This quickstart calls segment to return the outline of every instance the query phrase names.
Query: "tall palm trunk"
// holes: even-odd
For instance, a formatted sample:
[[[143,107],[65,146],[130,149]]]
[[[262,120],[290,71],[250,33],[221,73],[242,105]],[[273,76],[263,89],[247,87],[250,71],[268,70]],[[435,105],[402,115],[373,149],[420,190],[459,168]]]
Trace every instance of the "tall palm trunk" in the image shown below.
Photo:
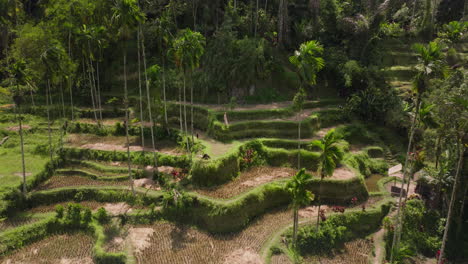
[[[183,72],[183,99],[184,103],[183,107],[184,111],[184,133],[186,137],[187,145],[187,151],[190,152],[190,147],[188,139],[187,119],[186,99],[186,78],[185,69]]]
[[[435,167],[437,170],[439,166],[440,157],[441,153],[440,154],[441,150],[441,140],[442,136],[440,133],[437,138],[436,145],[436,152],[435,150],[436,154]]]
[[[152,148],[154,165],[154,173],[153,175],[157,177],[159,174],[158,170],[158,166],[157,155],[155,145],[154,126],[154,121],[152,117],[152,113],[151,102],[149,85],[146,68],[147,68],[146,63],[145,46],[144,41],[144,37],[142,34],[141,47],[142,47],[143,63],[145,79],[146,89],[147,104],[148,112],[150,123],[150,128],[152,144]]]
[[[162,54],[163,73],[162,75],[163,83],[163,95],[164,111],[165,125],[168,126],[168,121],[167,108],[166,91],[165,66],[165,61],[164,54]]]
[[[192,72],[190,72],[191,86],[191,130],[192,146],[194,143],[194,117],[193,96],[193,79]]]
[[[71,119],[73,122],[74,118],[74,111],[73,100],[72,83],[70,76],[67,81],[68,81],[69,90],[70,96],[71,114]]]
[[[20,104],[18,104],[18,116],[19,126],[20,142],[21,150],[22,166],[23,186],[23,195],[26,195],[27,191],[26,182],[26,168],[25,164],[24,145],[23,133],[22,122],[22,114],[20,106]],[[18,84],[17,87],[18,89]]]
[[[90,55],[89,59],[89,67],[91,78],[91,92],[94,93],[94,110],[96,118],[98,124],[101,125],[100,119],[98,118],[98,114],[99,100],[97,92],[96,83],[94,65],[93,67],[93,62]],[[91,49],[88,40],[88,45],[90,54],[91,54]]]
[[[298,221],[298,208],[296,207],[294,207],[293,214],[293,245],[295,249],[296,247],[297,239]]]
[[[48,125],[48,132],[49,150],[51,164],[53,161],[53,153],[52,142],[51,131],[50,112],[50,100],[49,96],[50,92],[50,79],[47,80],[46,97],[47,115]]]
[[[90,71],[88,71],[88,76],[90,88],[91,98],[93,110],[94,118],[96,123],[98,123],[98,120],[96,111],[95,100],[93,91],[92,80],[90,73]],[[88,65],[87,60],[83,58],[82,62],[83,64],[83,73],[85,77],[86,75],[85,64],[86,66]],[[89,65],[88,68],[89,70]],[[86,64],[85,62],[86,60]]]
[[[128,97],[126,67],[126,49],[125,44],[123,50],[124,81],[124,85],[125,117],[125,131],[126,135],[127,153],[127,159],[128,171],[130,182],[132,194],[135,195],[135,190],[134,190],[132,173],[131,166],[130,146],[129,137],[129,106]]]
[[[254,32],[254,38],[256,38],[257,34],[258,18],[259,2],[259,0],[256,0],[256,6],[255,17]]]
[[[97,88],[97,96],[98,102],[97,100],[99,112],[99,117],[102,123],[103,118],[102,113],[102,104],[101,97],[100,80],[100,74],[99,65],[99,61],[97,61],[96,64],[97,69],[96,70]]]
[[[137,43],[138,49],[137,47],[138,63],[138,77],[139,97],[140,118],[141,142],[142,146],[142,153],[144,153],[145,142],[144,129],[143,107],[142,87],[141,80],[141,50],[140,52],[141,46],[141,42],[140,37],[141,27],[139,24],[138,28],[137,39]]]
[[[301,155],[300,150],[301,152],[301,141],[300,143],[301,137],[301,123],[302,119],[301,121],[300,116],[299,114],[298,130],[298,168],[300,171],[301,162],[300,164],[301,159]]]
[[[74,118],[74,112],[73,99],[72,84],[70,76],[67,80],[68,80],[68,84],[70,96],[71,114],[71,119],[73,122]],[[71,60],[71,29],[69,29],[68,34],[68,55]]]
[[[64,93],[63,90],[63,84],[61,79],[60,84],[60,94],[61,98],[62,112],[62,118],[65,118],[66,115],[65,110]]]
[[[183,123],[182,106],[182,94],[181,89],[182,89],[180,85],[179,86],[178,92],[179,102],[179,116],[180,130],[182,134],[184,130],[183,129]],[[185,83],[185,78],[184,81]]]
[[[320,198],[322,190],[322,182],[324,177],[322,174],[319,184],[319,191],[316,197],[317,197],[318,207],[317,215],[316,230],[319,231],[320,218],[320,214],[321,204]]]
[[[421,97],[422,96],[418,95],[416,107],[413,118],[410,132],[410,136],[407,150],[406,155],[405,163],[403,169],[403,177],[401,185],[397,209],[396,221],[395,225],[396,227],[393,238],[391,250],[390,255],[390,262],[394,261],[393,260],[394,253],[398,247],[401,236],[402,223],[401,222],[402,218],[401,215],[403,192],[405,182],[407,174],[407,170],[410,150],[412,149],[412,146],[414,135],[417,119],[417,112],[418,114],[421,102]]]
[[[35,103],[34,98],[33,91],[34,90],[30,89],[31,102],[33,107],[35,107]]]
[[[187,121],[187,115],[186,102],[187,104],[186,97],[186,76],[185,71],[184,69],[183,84],[183,100],[184,118],[184,130],[186,135],[188,134]]]
[[[443,258],[445,251],[446,244],[450,227],[451,220],[453,212],[453,208],[455,203],[457,190],[461,168],[463,163],[464,152],[463,150],[462,139],[458,137],[457,141],[458,161],[455,178],[455,182],[453,188],[451,196],[449,209],[446,221],[440,252],[439,258],[437,263],[442,264],[443,262]]]

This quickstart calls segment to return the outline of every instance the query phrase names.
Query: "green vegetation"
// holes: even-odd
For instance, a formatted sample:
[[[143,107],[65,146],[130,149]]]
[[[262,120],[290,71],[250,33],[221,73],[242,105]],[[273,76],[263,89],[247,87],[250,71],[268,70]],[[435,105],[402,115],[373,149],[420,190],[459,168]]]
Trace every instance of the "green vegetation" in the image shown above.
[[[468,94],[467,75],[468,41],[468,6],[464,1],[442,0],[391,1],[323,0],[268,1],[224,0],[99,1],[77,0],[34,1],[0,0],[0,263],[27,263],[37,261],[47,263],[184,263],[189,255],[193,261],[255,263],[315,262],[398,263],[418,263],[423,256],[436,263],[465,263],[468,245],[467,212],[468,174],[467,170]]]

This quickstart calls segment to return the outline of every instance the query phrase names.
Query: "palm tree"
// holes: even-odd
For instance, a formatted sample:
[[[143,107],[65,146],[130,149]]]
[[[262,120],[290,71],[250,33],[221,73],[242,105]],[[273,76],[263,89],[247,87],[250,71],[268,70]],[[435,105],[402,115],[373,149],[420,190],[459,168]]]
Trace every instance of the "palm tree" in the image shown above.
[[[161,50],[162,70],[163,93],[164,113],[164,119],[166,127],[168,126],[167,106],[166,93],[166,55],[164,51],[168,49],[170,40],[172,36],[170,30],[172,24],[170,16],[172,12],[166,11],[161,15],[161,17],[157,19],[157,34],[159,37],[159,49]]]
[[[295,96],[293,100],[293,107],[295,111],[301,113],[303,108],[304,101],[306,100],[307,95],[304,89],[300,88],[298,92]],[[301,137],[301,125],[302,121],[300,115],[300,113],[297,118],[298,124],[298,169],[300,169],[300,161],[301,157],[300,155],[301,141],[300,143]]]
[[[455,180],[452,192],[450,201],[449,208],[447,215],[442,242],[439,258],[437,261],[438,264],[443,264],[443,258],[449,231],[451,219],[453,214],[452,213],[456,198],[455,196],[457,191],[458,186],[458,182],[460,181],[459,177],[461,173],[465,149],[463,142],[462,142],[465,135],[462,135],[457,138],[458,163],[455,176]]]
[[[420,44],[418,43],[413,45],[413,50],[417,53],[418,59],[418,63],[415,67],[417,72],[413,81],[413,91],[416,97],[416,102],[410,132],[406,158],[403,168],[403,178],[400,191],[404,189],[404,185],[408,175],[407,170],[408,162],[409,158],[409,154],[412,148],[415,128],[417,123],[418,114],[420,110],[422,95],[430,88],[430,80],[439,76],[445,76],[447,72],[447,68],[443,60],[444,56],[442,51],[442,47],[436,42],[431,42],[427,45]],[[401,191],[399,196],[396,220],[396,229],[394,233],[390,258],[391,263],[393,260],[393,253],[398,249],[402,226],[401,219],[402,219],[401,212],[403,192]],[[409,178],[408,180],[408,186],[410,183]]]
[[[24,144],[22,124],[22,117],[21,106],[23,99],[23,95],[20,89],[20,85],[24,85],[27,81],[27,79],[25,71],[26,67],[26,63],[22,60],[18,60],[18,61],[10,65],[9,71],[12,77],[16,82],[16,89],[14,92],[14,97],[13,97],[18,113],[19,130],[20,138],[21,153],[22,163],[23,185],[23,195],[26,195],[27,191],[26,182],[26,170],[24,152]]]
[[[137,35],[137,47],[138,67],[138,80],[139,100],[140,121],[141,142],[142,149],[142,153],[144,153],[145,141],[144,130],[144,126],[143,105],[142,87],[141,72],[141,47],[142,49],[141,36],[142,32],[141,31],[141,23],[138,24]]]
[[[306,100],[307,95],[304,88],[307,85],[315,85],[317,73],[324,67],[324,60],[321,56],[323,52],[323,48],[321,44],[317,41],[312,40],[301,44],[299,50],[295,51],[294,55],[289,58],[290,62],[296,67],[297,73],[300,80],[300,85],[299,91],[294,98],[294,108],[299,112],[298,119],[299,119],[298,124],[298,169],[300,166],[300,149],[301,127],[302,120],[300,118],[300,114],[302,110],[304,101]]]
[[[53,161],[53,152],[51,131],[50,108],[52,103],[50,93],[51,95],[51,89],[50,82],[52,78],[54,73],[60,70],[60,63],[62,60],[62,51],[59,46],[54,43],[50,43],[46,50],[41,54],[40,58],[46,69],[45,75],[45,79],[47,80],[46,92],[46,96],[48,127],[49,151],[51,164]]]
[[[124,93],[125,115],[125,127],[126,135],[128,166],[128,170],[129,176],[131,183],[131,189],[134,194],[133,180],[131,168],[130,148],[129,139],[129,108],[127,84],[127,75],[126,70],[127,58],[126,47],[125,43],[130,35],[131,29],[136,27],[139,21],[143,20],[143,15],[140,11],[136,3],[136,0],[115,0],[113,9],[113,14],[112,18],[113,22],[117,24],[119,28],[119,34],[122,41],[123,58],[124,78]]]
[[[98,125],[99,123],[97,112],[97,95],[95,87],[94,76],[94,71],[92,65],[92,61],[93,53],[91,49],[91,43],[90,43],[93,38],[92,28],[86,25],[82,25],[80,32],[81,33],[82,47],[87,47],[82,49],[83,56],[82,61],[83,70],[83,74],[86,75],[86,71],[85,68],[87,68],[88,78],[90,90],[92,104],[95,121]]]
[[[336,134],[334,128],[326,134],[324,138],[320,140],[316,140],[311,143],[311,146],[319,148],[321,153],[319,157],[318,170],[320,175],[319,192],[317,196],[319,204],[317,214],[317,231],[319,227],[320,206],[321,208],[320,199],[322,182],[325,177],[332,176],[336,168],[343,158],[344,154],[342,148],[338,146],[338,142],[342,139]]]
[[[296,247],[297,236],[298,224],[298,211],[300,207],[307,205],[314,199],[314,195],[309,191],[308,192],[307,187],[310,183],[313,177],[309,174],[305,173],[305,169],[301,169],[285,186],[286,190],[290,193],[292,198],[293,218],[293,246]]]
[[[323,53],[323,47],[318,41],[312,40],[301,44],[299,50],[294,51],[294,55],[289,58],[289,60],[296,68],[298,76],[300,80],[302,86],[310,85],[311,86],[316,84],[317,73],[324,68],[325,64],[324,59],[321,57]]]
[[[157,155],[155,145],[154,121],[152,115],[151,101],[150,94],[148,75],[148,70],[146,70],[146,59],[145,52],[144,37],[141,41],[143,57],[143,66],[145,70],[145,79],[147,103],[148,112],[150,123],[150,128],[152,143],[153,158],[154,164],[154,171],[153,176],[158,176],[158,170]],[[155,73],[155,75],[157,75],[159,70],[159,66],[158,65],[154,65],[149,69],[152,69]]]
[[[181,30],[179,37],[174,41],[172,49],[175,58],[176,64],[179,68],[183,75],[183,81],[184,87],[183,91],[184,97],[184,107],[185,129],[186,134],[188,134],[187,124],[186,103],[185,89],[186,77],[188,71],[191,76],[194,69],[199,66],[200,58],[204,53],[204,49],[206,41],[204,37],[198,32],[194,32],[189,29]],[[193,81],[191,87],[191,125],[192,143],[193,141]]]

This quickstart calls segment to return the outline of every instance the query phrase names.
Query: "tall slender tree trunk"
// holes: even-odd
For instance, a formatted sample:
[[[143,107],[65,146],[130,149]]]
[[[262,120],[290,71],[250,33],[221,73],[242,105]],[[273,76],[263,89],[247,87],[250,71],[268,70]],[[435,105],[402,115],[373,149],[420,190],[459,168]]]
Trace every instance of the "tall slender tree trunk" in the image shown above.
[[[182,105],[182,93],[181,89],[182,89],[180,85],[178,85],[179,87],[178,91],[179,103],[179,116],[180,130],[182,134],[184,132],[183,127],[183,122]],[[185,79],[184,80],[185,82]]]
[[[440,157],[441,153],[440,154],[441,146],[440,146],[442,135],[439,134],[437,138],[436,145],[436,151],[435,151],[436,153],[435,168],[438,169]]]
[[[298,221],[298,208],[295,207],[293,211],[293,247],[296,248],[297,240]]]
[[[320,217],[321,203],[320,199],[322,191],[322,183],[324,176],[321,176],[321,178],[319,184],[319,191],[317,195],[316,194],[318,205],[317,217],[316,228],[317,232],[319,231]]]
[[[401,229],[402,225],[401,220],[401,212],[403,193],[404,186],[407,174],[407,170],[409,158],[409,153],[412,148],[412,146],[417,118],[417,114],[419,111],[421,100],[420,95],[418,95],[416,109],[414,115],[410,132],[410,136],[407,150],[406,155],[405,163],[403,169],[403,177],[401,185],[399,197],[397,210],[396,221],[395,225],[396,227],[393,238],[391,250],[390,255],[390,263],[392,263],[394,254],[399,245],[399,240],[401,236]]]
[[[438,261],[438,264],[442,264],[445,251],[446,244],[450,227],[453,209],[456,198],[456,193],[458,185],[461,168],[463,163],[463,159],[464,155],[463,146],[460,138],[458,138],[457,141],[458,158],[458,163],[456,171],[455,181],[452,192],[451,196],[449,209],[445,226],[440,253]]]
[[[50,100],[49,96],[50,92],[50,79],[47,80],[46,97],[47,115],[48,125],[48,132],[49,150],[51,164],[53,161],[53,153],[52,142],[51,131],[50,112]]]
[[[186,76],[185,71],[184,69],[183,84],[183,100],[184,118],[184,130],[186,135],[188,135],[187,120],[187,114],[186,103],[187,105],[186,96]]]
[[[254,38],[256,38],[257,34],[258,18],[259,2],[259,0],[256,0],[256,6],[255,17],[254,32]]]
[[[265,4],[264,9],[266,14],[268,14],[267,10],[268,4],[268,0],[265,0]]]
[[[288,0],[280,0],[279,4],[278,25],[278,45],[282,47],[285,43],[287,39],[288,23]]]
[[[165,69],[165,61],[164,54],[162,54],[163,70],[162,76],[163,82],[163,94],[164,112],[165,124],[167,128],[168,126],[168,122],[167,107],[166,90],[166,81],[165,77],[166,73]]]
[[[63,83],[61,79],[60,84],[60,94],[61,98],[62,112],[62,118],[65,118],[66,114],[65,109],[64,94],[63,89]]]
[[[183,96],[184,106],[183,104],[184,112],[184,133],[186,137],[187,145],[187,152],[190,153],[190,146],[188,137],[187,120],[186,100],[186,78],[185,69],[183,72]]]
[[[194,117],[193,96],[193,79],[192,72],[190,72],[191,90],[191,130],[192,146],[194,143]]]
[[[96,64],[97,69],[96,69],[97,87],[97,97],[98,101],[99,117],[102,123],[103,118],[102,113],[102,102],[101,97],[100,80],[100,74],[99,65],[99,61],[97,61]]]
[[[22,114],[21,109],[19,103],[18,105],[18,116],[19,126],[20,142],[21,150],[22,166],[23,186],[23,190],[22,188],[23,194],[24,195],[26,195],[27,191],[26,180],[26,168],[25,164],[24,145],[23,133],[22,122]]]
[[[28,90],[30,91],[31,101],[33,107],[35,107],[35,103],[34,99],[33,90],[32,89]]]
[[[93,62],[90,55],[89,60],[89,66],[91,77],[92,93],[94,93],[94,105],[95,103],[94,110],[97,122],[99,126],[101,125],[100,118],[99,120],[98,114],[99,100],[97,92],[95,74],[95,70],[93,64]],[[89,48],[90,53],[91,55],[91,50],[90,45]],[[88,40],[88,45],[89,45],[89,41]]]
[[[126,135],[127,155],[127,159],[128,171],[130,182],[132,194],[135,195],[131,166],[130,146],[129,137],[129,108],[128,93],[127,86],[126,65],[126,49],[125,44],[123,49],[124,77],[124,86],[125,116],[125,131]]]
[[[67,78],[69,90],[70,96],[71,114],[71,119],[73,122],[74,118],[74,112],[73,99],[72,84],[71,80],[71,76],[70,76]],[[68,34],[68,55],[71,60],[71,29],[69,29]]]
[[[67,79],[68,83],[70,96],[71,112],[71,120],[74,121],[74,112],[73,99],[72,84],[71,77],[70,77]]]
[[[301,125],[302,119],[301,121],[300,116],[299,114],[298,129],[298,170],[300,170],[301,162],[300,163],[301,159],[301,141],[300,143],[301,137]]]
[[[94,94],[93,90],[92,79],[90,74],[90,70],[88,64],[89,64],[86,59],[83,59],[83,70],[84,76],[86,74],[85,65],[87,65],[89,70],[88,72],[88,76],[90,88],[91,97],[93,110],[94,118],[96,123],[98,123],[98,120],[96,110]],[[84,62],[86,61],[87,63]]]
[[[155,144],[154,121],[152,115],[151,101],[150,94],[149,83],[146,68],[147,68],[146,63],[146,57],[144,39],[144,35],[142,34],[140,35],[142,36],[141,43],[143,59],[143,63],[145,79],[145,83],[147,100],[147,104],[148,112],[150,123],[150,130],[152,143],[152,147],[154,166],[154,171],[153,175],[157,177],[158,177],[159,174],[158,169],[158,163],[156,149]]]
[[[145,142],[144,129],[143,105],[142,87],[141,80],[141,50],[140,52],[141,46],[141,38],[140,40],[141,25],[138,26],[137,40],[137,44],[138,48],[137,47],[138,63],[138,79],[139,95],[139,99],[140,119],[141,141],[142,147],[142,152],[144,153]],[[146,72],[145,75],[146,77]]]
[[[192,0],[192,9],[193,21],[193,25],[194,31],[197,31],[197,11],[198,7],[197,4],[197,0]]]

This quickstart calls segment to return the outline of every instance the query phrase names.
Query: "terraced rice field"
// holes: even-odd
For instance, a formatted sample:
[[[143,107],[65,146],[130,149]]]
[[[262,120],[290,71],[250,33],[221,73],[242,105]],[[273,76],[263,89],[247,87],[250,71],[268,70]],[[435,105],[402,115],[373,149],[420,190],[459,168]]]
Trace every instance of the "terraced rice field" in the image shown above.
[[[66,187],[83,186],[130,186],[130,180],[120,181],[100,181],[78,176],[62,176],[58,175],[56,176],[52,176],[50,179],[38,186],[36,190],[46,190],[50,189]]]
[[[41,219],[40,217],[34,217],[34,215],[30,214],[22,214],[17,216],[11,217],[5,220],[0,222],[0,232],[2,232],[12,228],[14,228],[29,224],[31,224]]]
[[[296,170],[291,168],[258,167],[257,167],[256,167],[240,174],[237,178],[230,182],[215,188],[205,189],[193,189],[198,193],[208,196],[216,198],[222,198],[224,199],[231,198],[257,186],[281,179],[285,179],[293,176],[296,172]]]
[[[0,262],[3,264],[24,264],[28,263],[41,264],[93,264],[92,255],[92,251],[94,239],[89,235],[78,233],[74,234],[56,235],[32,244],[20,250],[15,252],[7,257],[0,258]]]
[[[333,252],[328,256],[314,256],[305,258],[305,263],[310,263],[333,264],[369,264],[369,258],[372,253],[373,242],[369,239],[358,239],[345,243],[342,249],[338,249]]]
[[[154,235],[150,238],[148,247],[135,255],[138,263],[214,263],[222,263],[232,255],[235,255],[248,260],[256,261],[261,259],[259,253],[262,246],[273,232],[277,231],[278,227],[286,225],[292,221],[292,210],[284,209],[268,213],[251,223],[247,228],[240,232],[227,235],[212,235],[202,231],[183,225],[176,225],[172,223],[160,222],[153,225],[143,227],[154,229]],[[238,262],[241,263],[250,263],[248,262]]]

